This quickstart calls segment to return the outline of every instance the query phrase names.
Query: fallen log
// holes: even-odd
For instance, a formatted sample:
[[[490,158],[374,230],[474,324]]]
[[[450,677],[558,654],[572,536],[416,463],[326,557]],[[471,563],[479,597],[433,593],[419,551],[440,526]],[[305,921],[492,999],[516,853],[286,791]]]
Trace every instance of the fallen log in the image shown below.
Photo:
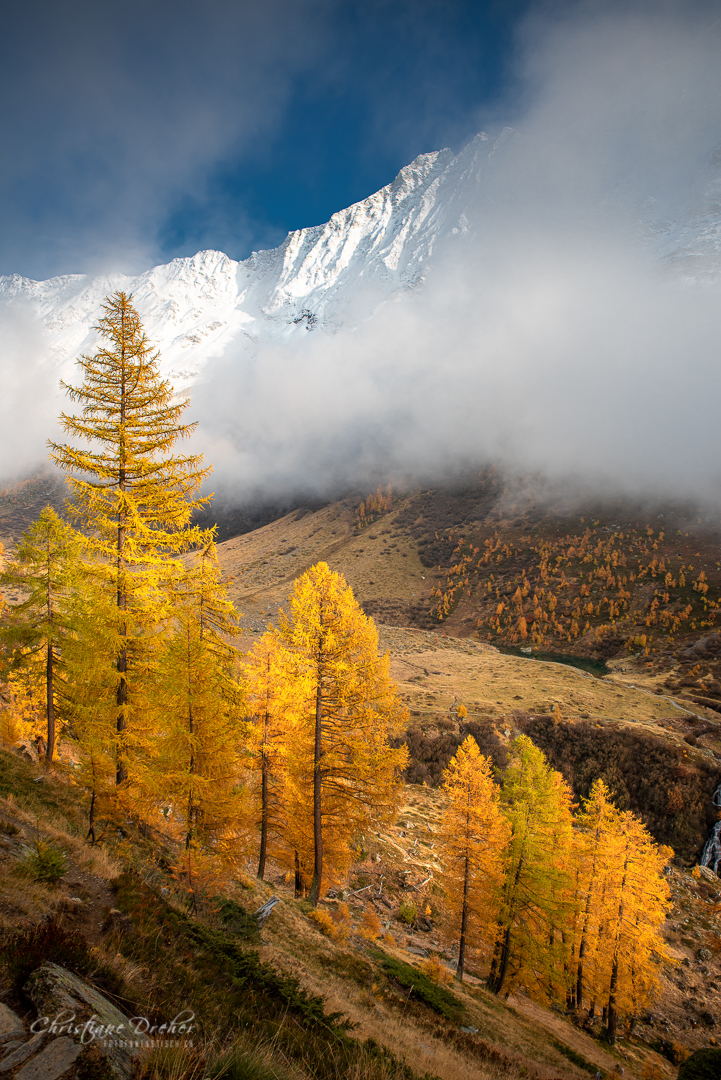
[[[261,929],[264,923],[270,915],[277,904],[280,903],[280,899],[276,897],[271,897],[268,901],[261,906],[253,915],[258,924],[258,928]]]

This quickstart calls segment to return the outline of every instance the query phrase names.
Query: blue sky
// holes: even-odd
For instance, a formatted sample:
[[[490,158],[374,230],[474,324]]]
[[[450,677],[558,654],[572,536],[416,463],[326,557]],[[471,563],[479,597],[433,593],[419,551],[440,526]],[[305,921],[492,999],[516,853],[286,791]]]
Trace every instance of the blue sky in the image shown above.
[[[6,7],[0,53],[2,164],[0,168],[0,272],[41,278],[60,273],[140,270],[154,263],[214,246],[237,258],[280,242],[288,230],[318,223],[385,184],[416,154],[447,146],[458,150],[478,129],[511,118],[522,91],[514,72],[517,32],[530,8],[528,0],[245,0],[129,0],[120,6],[101,0],[71,0],[63,5],[45,0],[16,0]]]

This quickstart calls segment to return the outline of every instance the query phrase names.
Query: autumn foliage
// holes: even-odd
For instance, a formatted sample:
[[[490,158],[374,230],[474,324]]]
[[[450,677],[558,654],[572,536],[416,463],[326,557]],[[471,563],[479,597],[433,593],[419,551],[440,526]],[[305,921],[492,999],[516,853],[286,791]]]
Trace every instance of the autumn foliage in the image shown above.
[[[227,595],[212,534],[191,526],[206,468],[200,458],[175,453],[176,442],[192,433],[181,421],[186,402],[178,402],[163,379],[130,298],[121,292],[109,298],[98,326],[106,344],[92,357],[81,357],[82,386],[65,388],[81,408],[77,415],[63,415],[65,432],[85,445],[53,444],[53,459],[69,473],[70,515],[77,532],[48,507],[23,540],[2,581],[23,592],[23,599],[3,616],[4,731],[43,737],[48,768],[59,738],[73,746],[73,781],[85,793],[88,842],[100,843],[107,828],[141,822],[161,828],[174,853],[168,867],[193,909],[219,890],[241,861],[256,865],[259,879],[271,860],[295,878],[296,896],[308,896],[323,934],[343,945],[354,931],[351,913],[344,903],[333,917],[316,907],[329,885],[345,880],[361,833],[378,832],[396,817],[409,747],[401,740],[409,716],[391,679],[389,657],[379,653],[376,625],[365,615],[344,578],[321,561],[298,578],[278,626],[260,637],[244,659],[236,647],[238,615]],[[467,719],[465,706],[458,709],[462,736],[437,740],[432,778],[442,777],[443,814],[435,855],[441,868],[439,885],[448,928],[459,943],[456,976],[461,980],[471,961],[497,995],[520,990],[545,1003],[603,1013],[612,1042],[621,1018],[636,1016],[656,992],[661,965],[669,961],[659,932],[670,902],[663,872],[670,850],[657,846],[641,821],[625,807],[616,807],[605,784],[597,779],[574,807],[572,788],[526,734],[505,747],[491,727]],[[446,617],[462,595],[482,592],[492,612],[486,630],[499,639],[540,643],[553,635],[571,641],[602,620],[612,626],[639,624],[640,614],[630,609],[629,577],[648,581],[648,604],[634,647],[645,648],[684,620],[712,625],[717,604],[702,571],[668,560],[654,534],[598,536],[591,528],[573,541],[559,557],[548,543],[533,549],[538,562],[521,573],[502,573],[518,554],[494,536],[480,549],[461,539],[436,606],[438,618]],[[391,487],[379,488],[358,509],[357,524],[362,527],[392,507]],[[447,973],[438,958],[427,960],[424,975],[436,999]],[[375,911],[367,911],[360,933],[369,940],[389,940]],[[664,792],[664,813],[676,814],[684,791],[677,785]],[[560,713],[547,725],[558,736],[566,731]],[[404,922],[415,920],[415,904],[400,907]],[[422,746],[420,728],[405,737],[412,746]]]
[[[540,1002],[603,1014],[610,1042],[615,1040],[620,1016],[635,1017],[657,993],[661,966],[670,960],[659,931],[669,909],[669,891],[662,872],[672,850],[657,845],[634,814],[616,809],[603,782],[596,782],[588,799],[574,812],[570,789],[526,735],[516,738],[499,790],[493,782],[490,761],[482,756],[471,736],[465,740],[444,775],[444,813],[441,833],[444,869],[442,877],[449,923],[459,943],[458,979],[462,978],[468,948],[477,964],[485,964],[490,988],[498,995],[521,990]]]
[[[706,572],[677,553],[660,529],[627,527],[608,531],[593,526],[559,540],[526,536],[514,541],[502,538],[497,531],[485,538],[460,535],[452,528],[443,536],[435,534],[438,554],[452,548],[441,583],[433,590],[431,609],[435,618],[443,622],[463,599],[475,608],[478,636],[502,644],[566,648],[582,637],[603,655],[605,641],[647,655],[674,642],[676,636],[713,629],[721,612],[721,592],[707,580]]]

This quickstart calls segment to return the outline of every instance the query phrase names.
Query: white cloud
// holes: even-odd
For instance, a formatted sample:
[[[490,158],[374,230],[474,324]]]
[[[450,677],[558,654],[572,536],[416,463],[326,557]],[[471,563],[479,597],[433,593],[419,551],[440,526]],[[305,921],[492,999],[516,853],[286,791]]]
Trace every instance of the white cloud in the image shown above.
[[[708,284],[708,266],[721,264],[712,242],[695,268],[706,273],[705,284],[689,285],[663,263],[663,222],[709,211],[719,225],[712,154],[721,142],[721,36],[702,8],[626,6],[599,14],[585,6],[554,22],[534,16],[524,29],[519,65],[527,86],[523,113],[514,117],[519,136],[509,143],[479,193],[473,244],[461,258],[457,248],[438,261],[422,294],[383,308],[362,329],[324,338],[313,335],[294,348],[261,348],[250,372],[229,353],[194,396],[203,442],[218,471],[218,484],[243,497],[256,490],[270,496],[299,489],[324,492],[394,474],[430,477],[494,458],[559,477],[574,474],[616,489],[719,498],[721,494],[721,441],[717,414],[721,391],[719,282]]]

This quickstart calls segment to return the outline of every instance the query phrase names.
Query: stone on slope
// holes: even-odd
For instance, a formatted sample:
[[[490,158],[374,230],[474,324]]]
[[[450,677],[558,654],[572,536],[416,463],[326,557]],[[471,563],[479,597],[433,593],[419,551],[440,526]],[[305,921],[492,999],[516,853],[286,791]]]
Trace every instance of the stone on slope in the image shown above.
[[[39,1032],[3,1059],[0,1063],[0,1073],[4,1073],[9,1071],[22,1063],[39,1049],[45,1037],[45,1032]]]
[[[79,1038],[85,1024],[92,1019],[96,1035],[88,1041],[99,1050],[118,1080],[128,1080],[134,1068],[135,1060],[130,1048],[136,1037],[125,1015],[96,989],[78,976],[51,962],[46,962],[33,972],[25,985],[24,990],[48,1028],[56,1017],[73,1018],[71,1026],[50,1033],[75,1035]],[[88,1044],[87,1033],[84,1037]]]
[[[0,1002],[0,1043],[7,1041],[10,1038],[23,1032],[24,1028],[22,1020],[6,1005]]]
[[[83,1049],[82,1045],[65,1036],[55,1039],[21,1069],[16,1075],[16,1080],[57,1080],[65,1074],[81,1053]]]

